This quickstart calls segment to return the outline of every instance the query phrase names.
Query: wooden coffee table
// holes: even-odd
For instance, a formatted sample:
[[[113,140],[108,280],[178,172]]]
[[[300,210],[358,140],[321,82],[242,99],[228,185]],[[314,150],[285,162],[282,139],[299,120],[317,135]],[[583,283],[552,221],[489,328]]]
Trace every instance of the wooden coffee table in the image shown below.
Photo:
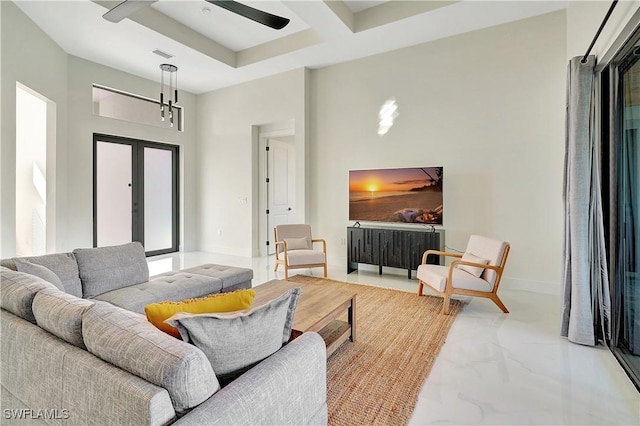
[[[324,340],[327,348],[327,358],[343,343],[349,339],[353,342],[356,338],[356,292],[337,290],[314,284],[302,284],[280,280],[273,280],[252,288],[256,291],[256,296],[253,302],[253,306],[258,306],[278,297],[291,288],[300,287],[301,291],[293,321],[292,336],[296,337],[301,334],[308,331],[318,332]],[[347,322],[337,319],[346,314]]]

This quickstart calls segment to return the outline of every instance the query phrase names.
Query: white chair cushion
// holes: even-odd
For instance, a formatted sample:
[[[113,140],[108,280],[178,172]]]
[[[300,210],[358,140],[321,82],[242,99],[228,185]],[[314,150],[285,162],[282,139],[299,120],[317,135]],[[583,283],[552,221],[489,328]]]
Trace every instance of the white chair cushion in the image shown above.
[[[449,266],[445,266],[428,264],[424,264],[418,266],[417,273],[417,278],[436,290],[441,293],[445,291],[449,270]],[[453,274],[453,287],[455,288],[480,291],[491,292],[493,288],[492,284],[465,271],[454,267]]]
[[[288,252],[288,262],[287,262],[289,266],[307,265],[314,264],[321,264],[325,263],[325,255],[322,251],[306,250],[296,250]],[[284,253],[278,253],[278,258],[282,260],[284,257]]]
[[[486,268],[479,267],[463,264],[458,264],[457,267],[477,277],[481,276],[485,269]],[[481,258],[471,253],[465,253],[460,260],[476,263],[487,265],[489,263],[488,259]]]
[[[499,266],[508,243],[506,242],[476,235],[471,235],[465,253],[472,253],[476,256],[489,260],[489,265],[495,266]],[[491,269],[485,269],[480,278],[484,279],[492,285],[494,284],[497,277],[496,271]]]

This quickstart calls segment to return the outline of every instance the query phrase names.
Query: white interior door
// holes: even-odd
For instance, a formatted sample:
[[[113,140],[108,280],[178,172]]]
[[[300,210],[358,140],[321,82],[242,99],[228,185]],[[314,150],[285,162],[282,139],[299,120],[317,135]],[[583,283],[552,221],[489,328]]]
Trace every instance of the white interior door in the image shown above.
[[[267,188],[267,208],[269,213],[267,215],[267,227],[273,233],[274,226],[290,223],[295,215],[295,148],[293,142],[293,137],[282,138],[271,138],[268,140],[267,163],[267,173],[268,179]],[[268,254],[274,254],[274,250],[275,244],[270,244],[268,250]]]

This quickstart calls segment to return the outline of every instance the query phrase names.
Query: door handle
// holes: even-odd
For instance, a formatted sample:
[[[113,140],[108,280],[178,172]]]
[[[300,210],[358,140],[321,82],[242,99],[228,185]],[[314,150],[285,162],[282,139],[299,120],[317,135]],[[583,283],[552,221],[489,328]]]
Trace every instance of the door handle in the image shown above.
[[[291,211],[293,209],[290,207],[289,206],[288,211]]]

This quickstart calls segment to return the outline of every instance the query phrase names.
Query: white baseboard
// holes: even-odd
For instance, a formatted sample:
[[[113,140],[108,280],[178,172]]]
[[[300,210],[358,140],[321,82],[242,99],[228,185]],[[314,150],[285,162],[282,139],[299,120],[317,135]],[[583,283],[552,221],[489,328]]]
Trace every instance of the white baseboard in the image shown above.
[[[500,285],[500,289],[508,289],[519,290],[556,295],[561,295],[561,282],[551,282],[530,280],[518,278],[503,276],[502,281]]]
[[[234,247],[230,247],[219,245],[212,244],[208,244],[201,247],[199,251],[210,253],[216,253],[228,255],[232,256],[245,257],[251,258],[251,253],[246,251],[246,250]]]

